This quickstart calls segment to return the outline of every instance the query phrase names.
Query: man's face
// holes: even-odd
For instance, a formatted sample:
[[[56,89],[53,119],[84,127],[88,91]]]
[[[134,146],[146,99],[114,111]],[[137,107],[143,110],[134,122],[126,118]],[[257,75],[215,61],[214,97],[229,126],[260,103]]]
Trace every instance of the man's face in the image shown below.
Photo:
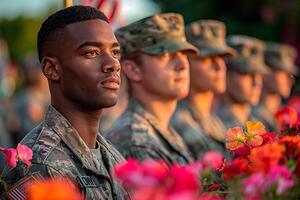
[[[120,65],[119,61],[120,57],[120,48],[118,43],[109,24],[102,20],[96,19],[97,20],[92,20],[75,23],[67,26],[64,36],[64,41],[61,45],[60,49],[62,49],[58,57],[62,70],[61,76],[59,82],[59,86],[64,96],[71,101],[79,105],[89,109],[99,109],[112,106],[116,104],[120,83]]]
[[[247,103],[251,105],[255,105],[259,102],[261,94],[262,88],[262,75],[258,73],[252,74],[233,72],[235,71],[230,71],[229,73],[228,71],[227,82],[227,90],[229,94],[236,102],[241,103]]]
[[[266,87],[267,91],[273,93],[279,94],[280,96],[284,98],[288,98],[290,95],[290,94],[294,81],[293,77],[288,73],[282,70],[273,70],[271,74],[264,76],[264,87]]]
[[[153,95],[162,97],[163,98],[171,100],[175,99],[179,99],[183,98],[187,96],[189,91],[189,64],[186,56],[184,52],[179,51],[174,53],[166,53],[159,55],[154,56],[146,54],[141,54],[142,66],[141,65],[142,76],[142,80],[143,88]]]
[[[219,56],[206,57],[204,58],[190,56],[189,59],[190,65],[191,87],[197,91],[201,92],[206,91],[212,91],[217,94],[219,94],[225,92],[226,88],[226,65],[223,58]]]

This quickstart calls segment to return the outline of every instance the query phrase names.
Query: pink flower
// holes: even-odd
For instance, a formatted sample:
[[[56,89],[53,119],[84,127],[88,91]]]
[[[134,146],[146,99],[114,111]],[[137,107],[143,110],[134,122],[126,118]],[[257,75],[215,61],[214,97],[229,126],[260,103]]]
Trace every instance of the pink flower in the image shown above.
[[[143,163],[141,163],[134,159],[128,159],[128,161],[123,163],[116,166],[113,172],[112,172],[114,176],[121,180],[126,188],[147,187],[154,187],[158,185],[161,181],[163,181],[168,174],[169,173],[166,164],[161,161],[154,161],[150,160],[146,161]]]
[[[266,180],[266,184],[269,186],[274,185],[272,184],[277,184],[277,188],[276,193],[279,195],[285,192],[285,191],[295,185],[292,179],[292,175],[291,173],[286,166],[282,165],[274,165],[276,166],[272,166],[267,176]]]
[[[2,152],[5,154],[7,165],[12,168],[15,168],[17,164],[17,161],[20,161],[27,165],[27,166],[31,166],[31,162],[30,161],[32,158],[32,150],[25,145],[18,144],[17,149],[9,148],[0,148],[0,152]]]
[[[250,199],[259,199],[260,195],[263,193],[266,188],[265,178],[263,173],[256,173],[254,174],[253,174],[248,178],[243,181],[244,190],[243,188],[243,190],[245,198]]]
[[[205,154],[203,158],[203,162],[205,167],[210,167],[217,171],[218,171],[222,168],[224,163],[224,159],[222,155],[219,152],[215,151],[210,151],[206,153]]]
[[[31,162],[30,161],[32,158],[33,154],[31,149],[25,145],[19,144],[18,143],[17,150],[18,156],[18,160],[22,162],[28,166],[31,166]]]
[[[6,160],[8,166],[12,168],[15,168],[17,164],[17,153],[16,149],[10,148],[0,148],[0,152],[3,152],[5,156]]]

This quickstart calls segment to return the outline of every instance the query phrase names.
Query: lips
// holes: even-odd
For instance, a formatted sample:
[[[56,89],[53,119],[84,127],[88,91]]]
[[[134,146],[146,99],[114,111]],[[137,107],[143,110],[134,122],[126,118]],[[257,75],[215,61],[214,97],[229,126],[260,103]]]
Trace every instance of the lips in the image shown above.
[[[118,78],[112,77],[108,77],[110,78],[107,78],[103,81],[101,83],[102,87],[113,90],[118,90],[120,87],[120,79]]]

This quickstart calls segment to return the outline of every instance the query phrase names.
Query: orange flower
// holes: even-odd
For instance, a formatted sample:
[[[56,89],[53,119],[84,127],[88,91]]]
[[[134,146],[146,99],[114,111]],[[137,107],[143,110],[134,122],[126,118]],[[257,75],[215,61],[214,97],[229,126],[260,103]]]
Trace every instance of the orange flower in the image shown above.
[[[266,144],[260,147],[253,148],[250,153],[249,158],[251,168],[253,172],[263,172],[267,173],[269,171],[270,167],[279,163],[279,162],[283,157],[285,152],[285,148],[284,145],[275,142],[270,144]]]
[[[51,179],[36,183],[27,188],[27,190],[28,200],[79,200],[83,200],[82,196],[78,190],[76,189],[75,185],[70,182],[70,181],[59,179]]]
[[[259,146],[263,143],[263,139],[262,135],[267,132],[266,131],[265,126],[260,122],[256,122],[248,121],[247,120],[246,125],[247,133],[246,131],[247,138],[251,146]]]
[[[246,142],[246,136],[242,128],[240,127],[235,127],[227,130],[226,137],[226,147],[230,150],[234,150],[244,146]]]

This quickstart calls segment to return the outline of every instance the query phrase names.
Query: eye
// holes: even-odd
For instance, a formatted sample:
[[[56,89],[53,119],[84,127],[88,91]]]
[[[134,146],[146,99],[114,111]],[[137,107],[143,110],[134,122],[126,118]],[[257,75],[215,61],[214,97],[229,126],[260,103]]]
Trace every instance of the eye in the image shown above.
[[[89,51],[85,53],[84,52],[84,56],[88,57],[89,58],[95,58],[96,57],[101,53],[97,50],[91,50]]]
[[[113,57],[117,58],[118,59],[122,58],[121,57],[121,53],[120,49],[116,49],[112,50],[112,53]]]

